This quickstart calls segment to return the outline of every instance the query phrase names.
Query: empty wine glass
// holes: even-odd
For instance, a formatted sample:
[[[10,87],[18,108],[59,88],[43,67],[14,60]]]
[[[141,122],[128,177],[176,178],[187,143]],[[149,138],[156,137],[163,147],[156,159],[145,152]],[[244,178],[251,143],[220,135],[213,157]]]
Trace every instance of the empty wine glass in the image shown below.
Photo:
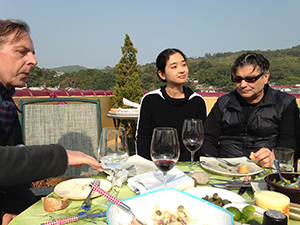
[[[192,165],[193,167],[194,156],[195,152],[199,150],[203,143],[204,136],[203,125],[202,120],[198,119],[194,119],[190,118],[192,119],[185,119],[183,124],[182,133],[182,139],[183,143],[187,149],[191,152],[190,174],[191,176],[194,172]]]
[[[164,184],[164,189],[166,186],[167,176],[167,172],[173,168],[178,160],[180,155],[180,148],[177,131],[175,128],[163,127],[159,127],[154,129],[152,137],[150,149],[150,153],[152,160],[156,166],[163,174]]]
[[[126,131],[125,128],[119,127],[105,127],[107,128],[103,128],[100,139],[99,147],[98,150],[97,155],[102,164],[105,165],[111,169],[112,173],[112,194],[116,196],[115,184],[115,180],[116,168],[120,166],[126,162],[129,156],[128,148]]]

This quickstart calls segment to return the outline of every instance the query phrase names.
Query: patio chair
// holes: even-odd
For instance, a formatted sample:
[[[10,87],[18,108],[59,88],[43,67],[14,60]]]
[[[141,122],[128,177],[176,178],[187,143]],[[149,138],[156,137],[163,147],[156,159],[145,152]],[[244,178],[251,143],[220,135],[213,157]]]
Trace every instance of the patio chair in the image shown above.
[[[21,98],[19,102],[22,113],[20,113],[20,121],[23,134],[23,139],[26,145],[36,145],[53,144],[60,143],[65,149],[72,150],[78,150],[95,157],[94,149],[95,151],[97,149],[102,129],[100,100],[94,100],[75,98],[51,98],[47,99],[38,99],[23,101]],[[62,177],[78,177],[95,175],[99,172],[87,165],[83,165],[82,167],[78,168],[70,166]]]

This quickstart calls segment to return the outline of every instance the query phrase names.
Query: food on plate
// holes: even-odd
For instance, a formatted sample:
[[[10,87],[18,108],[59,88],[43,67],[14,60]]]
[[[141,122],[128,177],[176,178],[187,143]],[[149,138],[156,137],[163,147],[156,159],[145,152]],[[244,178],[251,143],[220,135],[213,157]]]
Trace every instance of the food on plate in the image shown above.
[[[158,205],[154,205],[154,211],[151,217],[154,222],[154,225],[193,225],[197,220],[197,218],[195,219],[190,218],[188,211],[181,205],[177,207],[177,212],[171,212],[168,210],[162,210]],[[140,223],[133,217],[131,223],[128,225],[140,225]]]
[[[220,163],[218,164],[221,168],[226,169],[228,168]]]
[[[263,215],[262,215],[259,213],[257,213],[255,207],[252,205],[247,205],[241,210],[233,206],[231,206],[227,208],[226,209],[232,213],[235,221],[248,224],[262,224],[263,222]]]
[[[238,166],[238,173],[244,174],[249,173],[250,169],[249,171],[249,165],[240,165],[242,166]]]
[[[118,109],[116,108],[112,108],[111,107],[110,112],[117,112]]]
[[[196,171],[192,176],[192,178],[195,178],[197,182],[197,184],[203,185],[209,183],[210,179],[209,175],[205,172],[200,171]]]
[[[190,218],[188,211],[181,205],[177,207],[177,212],[171,212],[168,210],[163,210],[157,205],[155,205],[154,208],[154,213],[152,214],[152,218],[154,221],[154,225],[162,225],[166,224],[181,225],[190,225],[195,224],[193,223],[197,221],[197,218],[195,219]]]
[[[212,203],[221,207],[222,207],[227,204],[231,203],[232,202],[226,199],[222,199],[222,198],[218,196],[218,193],[214,193],[213,196],[209,197],[211,196],[206,195],[206,196],[201,199],[203,199]]]
[[[59,199],[47,197],[42,197],[42,201],[44,208],[45,211],[48,212],[52,212],[64,209],[68,206],[68,198]]]

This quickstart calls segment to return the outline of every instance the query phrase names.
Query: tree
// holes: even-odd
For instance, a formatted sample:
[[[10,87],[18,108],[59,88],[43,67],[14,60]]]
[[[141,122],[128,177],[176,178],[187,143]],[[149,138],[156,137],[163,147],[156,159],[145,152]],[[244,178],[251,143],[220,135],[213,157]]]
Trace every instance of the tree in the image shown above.
[[[123,56],[120,60],[116,68],[116,84],[114,92],[114,96],[112,97],[111,102],[112,107],[116,108],[120,107],[125,108],[129,108],[123,104],[123,97],[133,102],[140,102],[140,99],[143,95],[140,78],[139,79],[140,71],[140,65],[137,64],[136,53],[137,55],[137,49],[133,45],[128,34],[127,33],[124,42],[125,42],[123,47],[121,47]],[[125,127],[128,132],[128,137],[133,137],[135,132],[136,124],[136,120],[121,120],[121,122]]]
[[[116,108],[118,107],[129,108],[123,104],[122,98],[126,98],[131,101],[135,102],[139,102],[143,94],[141,86],[141,82],[139,78],[140,72],[140,65],[138,65],[136,57],[137,49],[133,45],[128,34],[127,33],[124,40],[125,42],[123,47],[121,47],[123,56],[120,60],[116,68],[116,84],[114,92],[114,96],[112,98],[112,107]]]

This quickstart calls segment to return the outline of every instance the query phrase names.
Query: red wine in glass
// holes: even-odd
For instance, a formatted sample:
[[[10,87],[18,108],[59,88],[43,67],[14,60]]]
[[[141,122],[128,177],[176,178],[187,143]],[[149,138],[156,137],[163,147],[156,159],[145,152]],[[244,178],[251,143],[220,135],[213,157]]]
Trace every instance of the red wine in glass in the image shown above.
[[[160,160],[155,160],[154,163],[158,169],[159,168],[162,172],[167,172],[173,168],[175,166],[176,162],[175,160],[165,159],[158,159]]]
[[[175,165],[179,158],[180,152],[180,148],[178,136],[177,131],[175,128],[163,127],[159,127],[154,129],[152,136],[150,148],[150,153],[152,160],[158,169],[163,172],[164,183],[163,187],[165,188],[166,186],[167,176],[166,176],[168,171],[172,169]]]

